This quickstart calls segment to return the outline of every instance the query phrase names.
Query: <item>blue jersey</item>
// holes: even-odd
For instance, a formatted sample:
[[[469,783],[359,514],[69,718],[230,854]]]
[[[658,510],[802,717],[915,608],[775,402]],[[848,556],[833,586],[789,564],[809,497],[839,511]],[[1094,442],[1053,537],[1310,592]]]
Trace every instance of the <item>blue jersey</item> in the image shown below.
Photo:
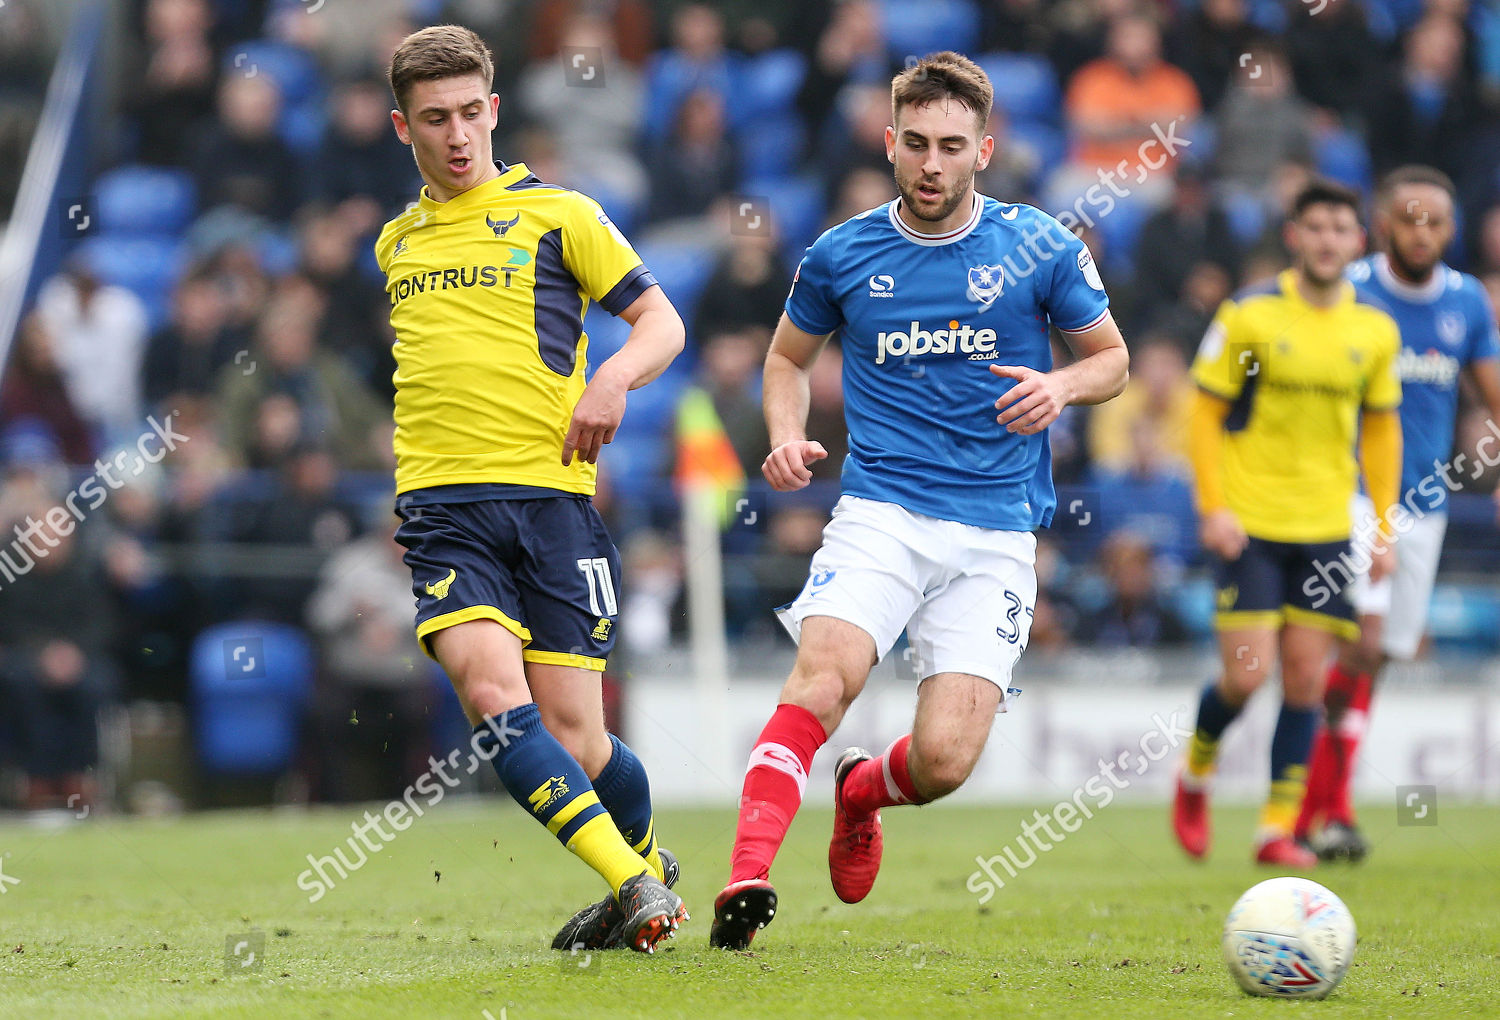
[[[828,230],[806,251],[785,306],[791,323],[811,335],[841,332],[845,405],[850,451],[841,471],[845,494],[897,504],[911,512],[990,529],[1027,531],[1050,522],[1055,503],[1047,435],[1013,435],[996,421],[995,401],[1016,384],[988,371],[990,365],[1026,366],[1043,372],[1052,370],[1049,323],[1069,333],[1094,329],[1108,316],[1108,301],[1088,248],[1054,218],[1036,209],[976,196],[973,213],[963,227],[942,236],[915,233],[899,217],[895,200]]]
[[[1444,509],[1449,492],[1436,471],[1452,456],[1457,409],[1459,372],[1474,360],[1500,357],[1500,341],[1493,309],[1481,282],[1439,262],[1427,284],[1413,285],[1395,278],[1383,253],[1353,263],[1346,272],[1356,288],[1390,313],[1398,324],[1402,345],[1397,366],[1402,385],[1401,417],[1403,448],[1402,496],[1414,509],[1429,512]]]

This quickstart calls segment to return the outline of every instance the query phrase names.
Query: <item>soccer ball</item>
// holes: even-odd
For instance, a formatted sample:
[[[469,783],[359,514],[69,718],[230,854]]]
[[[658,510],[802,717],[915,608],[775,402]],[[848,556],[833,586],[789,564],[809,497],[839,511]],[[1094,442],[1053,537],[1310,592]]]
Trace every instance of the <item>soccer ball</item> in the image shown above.
[[[1345,904],[1329,890],[1312,881],[1297,877],[1278,877],[1261,882],[1244,893],[1229,912],[1223,931],[1222,946],[1225,964],[1246,993],[1268,997],[1320,999],[1328,995],[1344,976],[1351,962],[1356,944],[1355,922]]]

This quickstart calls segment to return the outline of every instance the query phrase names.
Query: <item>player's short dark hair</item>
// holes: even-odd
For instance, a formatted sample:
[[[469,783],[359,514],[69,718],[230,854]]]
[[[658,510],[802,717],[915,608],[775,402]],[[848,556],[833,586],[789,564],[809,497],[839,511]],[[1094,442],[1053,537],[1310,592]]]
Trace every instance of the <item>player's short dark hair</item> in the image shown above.
[[[942,51],[925,56],[908,66],[893,78],[891,91],[893,121],[903,106],[919,106],[950,98],[957,100],[976,115],[981,134],[989,118],[994,98],[993,86],[984,71],[970,59],[954,51]]]
[[[1324,204],[1349,207],[1359,219],[1361,212],[1361,201],[1359,195],[1351,189],[1339,183],[1323,178],[1314,178],[1297,193],[1293,201],[1289,219],[1298,220],[1306,210],[1315,205]]]
[[[1378,201],[1382,205],[1390,199],[1398,187],[1405,185],[1427,185],[1435,187],[1445,192],[1451,200],[1456,200],[1456,189],[1451,179],[1443,172],[1433,167],[1415,164],[1408,164],[1396,168],[1390,171],[1381,178],[1377,189]]]
[[[388,73],[389,83],[398,108],[405,112],[407,95],[414,83],[473,74],[481,74],[487,89],[492,85],[494,73],[492,53],[476,33],[459,25],[437,25],[422,29],[406,37],[393,54]]]

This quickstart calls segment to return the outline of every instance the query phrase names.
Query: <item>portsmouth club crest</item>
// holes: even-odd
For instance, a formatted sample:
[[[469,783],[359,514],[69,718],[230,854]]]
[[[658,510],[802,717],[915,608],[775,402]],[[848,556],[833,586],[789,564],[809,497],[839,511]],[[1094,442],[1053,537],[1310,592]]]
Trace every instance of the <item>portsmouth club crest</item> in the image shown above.
[[[980,265],[969,268],[967,297],[980,305],[980,311],[987,310],[1002,293],[1005,281],[1003,267],[999,265]]]
[[[1456,347],[1462,342],[1466,329],[1466,322],[1464,316],[1459,312],[1445,311],[1438,316],[1437,323],[1437,333],[1444,344],[1450,347]]]

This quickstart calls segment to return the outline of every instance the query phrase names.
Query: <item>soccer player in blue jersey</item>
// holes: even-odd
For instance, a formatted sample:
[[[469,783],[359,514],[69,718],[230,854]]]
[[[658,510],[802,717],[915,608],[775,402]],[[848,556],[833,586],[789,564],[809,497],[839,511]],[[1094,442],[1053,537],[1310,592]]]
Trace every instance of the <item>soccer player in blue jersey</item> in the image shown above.
[[[1309,841],[1322,859],[1362,859],[1369,846],[1355,823],[1350,797],[1354,757],[1366,727],[1374,680],[1389,659],[1411,660],[1423,637],[1447,521],[1446,508],[1450,488],[1471,472],[1473,452],[1453,454],[1460,374],[1468,372],[1495,423],[1500,421],[1500,341],[1494,312],[1481,282],[1444,264],[1442,254],[1454,235],[1454,187],[1444,173],[1425,166],[1405,166],[1389,172],[1377,192],[1376,228],[1385,250],[1353,264],[1347,274],[1361,293],[1391,313],[1400,330],[1401,350],[1397,367],[1403,391],[1400,415],[1403,438],[1402,499],[1406,519],[1391,530],[1398,554],[1394,573],[1376,582],[1361,576],[1350,593],[1361,625],[1358,642],[1342,642],[1338,661],[1329,669],[1325,697],[1326,721],[1315,740],[1306,793],[1295,835]],[[1376,540],[1374,514],[1363,495],[1355,515],[1366,546]]]
[[[946,51],[926,57],[895,77],[886,143],[900,197],[826,231],[809,249],[797,272],[764,369],[764,402],[772,448],[762,472],[777,491],[799,490],[812,478],[807,466],[828,454],[806,433],[810,368],[831,333],[841,333],[849,454],[843,465],[841,494],[802,593],[781,615],[799,641],[796,664],[752,752],[744,782],[729,884],[717,897],[710,945],[741,950],[775,914],[776,894],[767,875],[801,800],[813,755],[837,727],[874,666],[906,630],[921,678],[913,727],[877,758],[857,747],[844,750],[836,768],[836,819],[828,857],[834,890],[845,903],[863,900],[877,879],[882,847],[880,807],[926,803],[952,792],[966,780],[982,751],[1015,663],[1026,646],[1036,592],[1033,529],[1051,521],[1055,503],[1046,430],[1066,405],[1099,403],[1119,393],[1126,382],[1128,355],[1088,248],[1054,219],[1033,207],[1002,203],[974,192],[973,175],[988,164],[995,141],[983,133],[994,92],[982,70],[962,55]],[[1054,370],[1048,337],[1050,326],[1061,330],[1077,360]]]
[[[397,136],[411,148],[426,186],[412,207],[386,225],[375,246],[392,304],[399,539],[413,574],[418,638],[446,671],[474,728],[473,746],[520,805],[608,883],[609,895],[575,914],[553,941],[554,949],[625,947],[648,952],[687,918],[682,900],[670,890],[677,866],[655,843],[648,779],[639,759],[604,727],[600,675],[615,637],[619,557],[592,502],[597,458],[622,421],[627,392],[659,376],[683,346],[683,324],[652,275],[596,202],[538,179],[524,166],[493,162],[491,140],[498,113],[490,52],[471,30],[445,24],[414,32],[395,51],[389,71]],[[591,299],[632,326],[624,347],[586,378],[588,340],[581,321]]]

